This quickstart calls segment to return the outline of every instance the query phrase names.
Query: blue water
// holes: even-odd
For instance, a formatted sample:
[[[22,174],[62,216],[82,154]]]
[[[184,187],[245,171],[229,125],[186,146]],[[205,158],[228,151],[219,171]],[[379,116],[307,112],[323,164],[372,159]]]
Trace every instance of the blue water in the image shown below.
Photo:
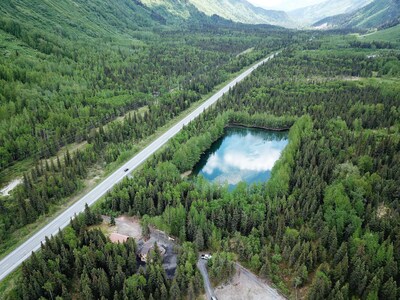
[[[222,184],[228,184],[231,189],[235,187],[239,182],[243,181],[249,184],[262,182],[266,182],[270,177],[272,169],[275,163],[280,157],[281,153],[288,143],[288,132],[277,132],[251,128],[233,127],[226,128],[224,136],[217,140],[201,158],[199,162],[195,167],[193,171],[193,175],[201,175],[210,182],[214,182]]]

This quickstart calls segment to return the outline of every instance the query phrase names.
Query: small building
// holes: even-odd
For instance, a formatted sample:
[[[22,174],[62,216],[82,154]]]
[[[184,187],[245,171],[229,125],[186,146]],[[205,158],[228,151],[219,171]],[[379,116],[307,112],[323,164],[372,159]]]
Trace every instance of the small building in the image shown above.
[[[122,243],[126,242],[129,237],[130,236],[120,234],[118,233],[112,233],[109,238],[110,238],[111,242],[114,243]]]
[[[147,260],[147,258],[151,250],[155,249],[155,245],[154,241],[148,240],[150,241],[145,242],[142,247],[139,253],[139,258],[140,256],[141,261],[146,262]],[[165,247],[161,245],[157,245],[161,255],[163,257],[166,252],[166,251]]]

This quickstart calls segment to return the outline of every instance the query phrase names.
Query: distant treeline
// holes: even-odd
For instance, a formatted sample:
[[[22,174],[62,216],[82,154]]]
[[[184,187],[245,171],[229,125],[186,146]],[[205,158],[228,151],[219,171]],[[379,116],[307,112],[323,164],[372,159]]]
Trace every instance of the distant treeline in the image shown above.
[[[101,213],[110,214],[126,213],[138,216],[148,215],[149,221],[176,237],[190,249],[208,249],[218,254],[210,266],[210,272],[215,282],[221,282],[232,275],[231,253],[261,277],[271,279],[283,293],[309,299],[398,299],[400,283],[400,189],[400,89],[397,83],[398,51],[384,49],[371,58],[370,53],[337,37],[341,44],[336,45],[331,36],[323,37],[290,47],[237,86],[210,110],[204,113],[170,141],[164,148],[147,161],[133,179],[126,179],[107,194],[99,209]],[[112,286],[116,276],[105,263],[108,259],[115,269],[120,265],[126,277],[135,276],[124,268],[127,260],[121,259],[113,266],[114,258],[123,254],[132,242],[118,246],[122,249],[106,258],[105,253],[117,246],[106,246],[105,251],[101,251],[102,243],[107,244],[100,233],[83,227],[78,231],[83,240],[64,251],[59,234],[43,253],[28,260],[24,268],[31,266],[30,272],[24,272],[15,292],[17,297],[23,298],[23,291],[35,293],[34,297],[49,297],[51,292],[66,299],[70,298],[58,278],[64,278],[55,271],[51,273],[31,271],[41,266],[43,271],[52,266],[57,271],[62,258],[75,254],[87,258],[73,261],[72,276],[65,279],[64,285],[81,297],[88,285],[93,298],[102,296],[107,299],[127,299],[125,284],[135,290],[137,299],[156,298],[176,297],[172,289],[175,280],[182,296],[193,300],[201,285],[194,263],[195,250],[179,259],[180,270],[171,284],[165,281],[159,269],[159,275],[144,273],[144,278],[126,279],[122,292],[114,296]],[[271,179],[265,184],[249,185],[241,183],[230,193],[228,187],[209,183],[202,178],[183,179],[181,173],[191,169],[206,149],[223,134],[224,127],[232,121],[252,125],[272,127],[290,126],[289,143],[273,170]],[[110,287],[109,294],[100,294],[99,277],[103,281],[102,287]],[[74,285],[78,278],[87,283],[83,286]],[[151,282],[158,277],[158,291]]]

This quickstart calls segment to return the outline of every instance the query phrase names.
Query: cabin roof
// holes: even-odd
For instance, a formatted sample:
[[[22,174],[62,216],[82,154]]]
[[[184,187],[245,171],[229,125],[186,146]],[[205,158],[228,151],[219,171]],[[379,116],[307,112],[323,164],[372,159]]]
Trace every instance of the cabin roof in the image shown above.
[[[122,243],[126,242],[129,237],[130,236],[120,234],[118,233],[113,233],[110,235],[110,239],[112,243]]]

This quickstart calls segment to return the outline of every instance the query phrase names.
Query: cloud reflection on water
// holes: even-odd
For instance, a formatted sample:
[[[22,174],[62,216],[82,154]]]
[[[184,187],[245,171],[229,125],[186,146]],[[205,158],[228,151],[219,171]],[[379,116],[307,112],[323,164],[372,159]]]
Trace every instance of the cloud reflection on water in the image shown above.
[[[267,178],[275,163],[279,158],[283,150],[288,143],[287,139],[273,140],[265,140],[259,134],[255,135],[249,130],[246,135],[231,135],[226,137],[218,150],[210,156],[200,173],[209,180],[221,183],[226,182],[231,185],[235,185],[241,181],[254,182],[260,173],[265,173],[264,180]]]

